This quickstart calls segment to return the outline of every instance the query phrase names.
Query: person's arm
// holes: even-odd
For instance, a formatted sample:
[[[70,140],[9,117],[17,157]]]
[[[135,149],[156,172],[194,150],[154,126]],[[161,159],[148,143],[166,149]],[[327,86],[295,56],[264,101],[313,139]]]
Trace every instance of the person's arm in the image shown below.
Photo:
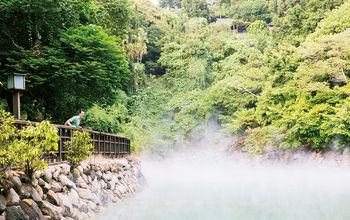
[[[72,118],[70,119],[68,119],[65,124],[67,124],[72,127],[76,127],[75,126],[71,124],[71,122]],[[73,118],[73,120],[74,120],[74,119]]]

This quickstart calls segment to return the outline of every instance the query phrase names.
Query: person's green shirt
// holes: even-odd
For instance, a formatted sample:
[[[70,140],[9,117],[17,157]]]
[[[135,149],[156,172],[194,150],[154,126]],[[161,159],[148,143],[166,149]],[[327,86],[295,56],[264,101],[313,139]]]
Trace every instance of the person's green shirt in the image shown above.
[[[70,121],[70,122],[73,126],[78,127],[80,123],[80,120],[78,116],[74,116],[68,120]]]

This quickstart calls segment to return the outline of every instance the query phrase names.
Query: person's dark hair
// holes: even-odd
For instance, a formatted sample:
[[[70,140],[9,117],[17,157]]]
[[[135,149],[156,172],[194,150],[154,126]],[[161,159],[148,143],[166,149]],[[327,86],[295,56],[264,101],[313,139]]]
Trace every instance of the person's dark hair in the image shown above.
[[[81,109],[79,112],[80,115],[81,112],[85,112],[85,111]]]

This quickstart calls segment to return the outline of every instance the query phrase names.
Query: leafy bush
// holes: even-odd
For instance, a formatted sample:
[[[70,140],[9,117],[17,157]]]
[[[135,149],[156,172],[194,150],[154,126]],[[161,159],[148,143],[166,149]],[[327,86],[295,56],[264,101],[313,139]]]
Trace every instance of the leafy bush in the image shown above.
[[[102,107],[98,105],[94,105],[94,106],[87,110],[85,119],[84,120],[87,125],[88,128],[93,130],[105,132],[110,133],[119,133],[121,130],[121,126],[127,119],[128,112],[125,106],[121,104],[117,105]]]
[[[92,155],[93,149],[92,140],[89,133],[85,131],[81,131],[75,130],[77,131],[73,131],[73,135],[70,141],[66,142],[67,146],[67,159],[71,166],[71,171],[72,171],[84,160],[89,156]]]
[[[31,124],[27,126],[20,131],[20,141],[18,142],[19,148],[17,152],[17,157],[20,156],[20,160],[24,162],[24,164],[17,164],[23,166],[28,177],[32,177],[33,173],[37,170],[43,171],[47,165],[47,164],[44,158],[51,154],[53,154],[55,150],[58,150],[58,145],[59,137],[57,133],[57,128],[48,121],[43,121],[43,122],[32,125]]]
[[[19,142],[17,138],[18,134],[16,133],[16,129],[13,123],[14,118],[10,115],[10,113],[3,111],[5,110],[0,110],[0,150],[0,180],[1,178],[1,174],[2,174],[10,167],[19,163],[21,158],[19,156],[18,152],[20,148]]]

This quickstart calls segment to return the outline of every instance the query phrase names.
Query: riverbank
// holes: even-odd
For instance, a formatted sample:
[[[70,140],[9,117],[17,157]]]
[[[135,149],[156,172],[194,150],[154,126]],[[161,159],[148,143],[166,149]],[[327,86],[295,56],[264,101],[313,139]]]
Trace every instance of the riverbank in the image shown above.
[[[248,162],[252,164],[271,164],[294,165],[311,165],[331,167],[345,167],[350,168],[350,147],[347,147],[341,150],[328,150],[323,152],[321,151],[316,152],[311,149],[305,148],[301,148],[283,149],[275,147],[266,147],[260,152],[252,152],[247,150],[243,148],[239,148],[237,143],[234,143],[226,148],[227,155],[232,159],[238,161],[244,161]]]
[[[11,171],[5,174],[3,178],[3,188],[0,195],[0,220],[25,219],[87,219],[92,217],[110,203],[117,203],[133,196],[146,183],[141,171],[140,161],[134,157],[120,159],[93,160],[83,163],[71,173],[69,164],[62,164],[48,167],[44,172],[35,172],[34,179],[30,180],[20,171]]]

